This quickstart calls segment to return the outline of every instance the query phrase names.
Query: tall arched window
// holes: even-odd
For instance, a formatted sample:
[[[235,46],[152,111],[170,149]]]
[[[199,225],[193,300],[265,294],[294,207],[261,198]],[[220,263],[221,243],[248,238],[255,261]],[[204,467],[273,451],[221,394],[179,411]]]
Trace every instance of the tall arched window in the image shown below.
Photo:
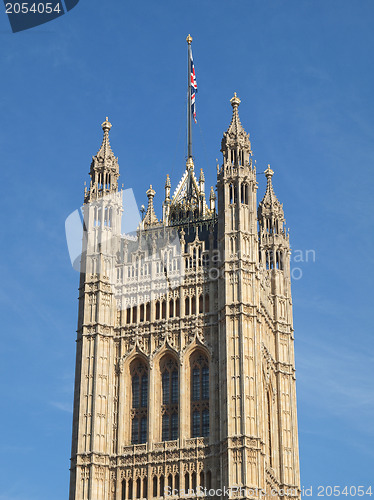
[[[269,464],[271,468],[273,466],[272,461],[272,438],[271,417],[271,408],[270,395],[268,391],[266,395],[267,413],[268,433],[268,450]]]
[[[204,437],[209,435],[209,367],[207,357],[200,353],[199,353],[191,358],[191,427],[192,437]]]
[[[176,440],[178,437],[178,420],[179,398],[178,369],[177,362],[173,358],[167,357],[161,361],[160,367],[162,382],[162,405],[161,409],[162,417],[162,441]]]
[[[147,417],[148,395],[148,370],[145,364],[139,360],[133,363],[131,370],[132,390],[131,419],[132,417],[132,435],[131,440],[132,444],[136,444],[145,443],[147,440]]]

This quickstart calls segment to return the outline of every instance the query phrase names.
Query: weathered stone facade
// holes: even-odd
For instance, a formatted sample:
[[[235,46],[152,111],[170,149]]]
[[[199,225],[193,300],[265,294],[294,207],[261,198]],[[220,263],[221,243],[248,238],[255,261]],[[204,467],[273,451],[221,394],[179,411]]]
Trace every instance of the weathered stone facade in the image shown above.
[[[192,497],[181,492],[201,487],[214,490],[226,488],[222,493],[225,498],[258,498],[263,494],[275,499],[283,495],[274,492],[282,489],[286,497],[300,497],[292,312],[289,239],[284,227],[283,209],[273,192],[271,167],[265,171],[268,182],[264,198],[257,207],[256,169],[252,162],[251,143],[239,120],[238,109],[240,101],[236,95],[231,99],[233,110],[232,121],[222,140],[223,163],[217,170],[217,201],[213,187],[206,203],[204,173],[196,179],[192,158],[188,158],[186,170],[172,197],[170,178],[166,179],[162,218],[158,220],[153,205],[154,189],[147,190],[148,208],[135,236],[121,234],[121,219],[127,215],[122,206],[122,195],[118,188],[119,166],[109,144],[110,122],[103,122],[104,140],[92,162],[90,187],[85,192],[84,214],[85,230],[81,267],[72,450],[70,500],[117,500],[163,497],[164,488],[175,489],[173,498]]]

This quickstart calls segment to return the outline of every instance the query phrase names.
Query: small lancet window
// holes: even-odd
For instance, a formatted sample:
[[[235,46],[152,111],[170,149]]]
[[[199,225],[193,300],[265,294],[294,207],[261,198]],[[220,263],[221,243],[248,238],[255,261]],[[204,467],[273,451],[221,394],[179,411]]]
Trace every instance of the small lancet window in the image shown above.
[[[141,304],[140,307],[140,319],[139,317],[140,322],[143,322],[144,320],[144,304]]]
[[[185,302],[185,314],[186,316],[190,315],[190,298],[188,297],[186,297]]]
[[[191,302],[191,314],[196,314],[196,300],[195,296],[193,296]]]
[[[164,477],[162,474],[160,477],[160,495],[163,496],[164,496]]]
[[[131,478],[128,483],[128,499],[131,500],[132,500],[133,496],[133,482]]]
[[[247,205],[248,205],[248,186],[246,183],[242,183],[241,186],[240,195],[241,193],[241,203]]]
[[[170,299],[169,304],[169,317],[172,318],[174,317],[174,300],[172,299]]]
[[[166,319],[166,303],[163,299],[161,308],[162,314],[162,319]]]
[[[143,477],[143,494],[142,498],[147,498],[148,494],[148,480],[146,476],[144,479]]]
[[[158,496],[157,493],[158,480],[157,476],[154,476],[153,479],[153,497],[157,497]]]

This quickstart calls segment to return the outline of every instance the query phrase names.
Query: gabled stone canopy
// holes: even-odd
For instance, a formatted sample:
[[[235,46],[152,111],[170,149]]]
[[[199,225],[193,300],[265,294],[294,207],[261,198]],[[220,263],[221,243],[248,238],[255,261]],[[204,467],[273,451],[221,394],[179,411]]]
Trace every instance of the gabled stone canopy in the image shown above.
[[[186,165],[186,169],[171,198],[170,196],[171,184],[169,175],[167,175],[165,186],[165,198],[163,204],[163,220],[159,221],[155,213],[153,203],[154,191],[148,190],[147,195],[149,199],[147,212],[144,218],[144,226],[162,224],[168,226],[181,224],[195,220],[208,219],[214,216],[215,211],[208,208],[206,201],[205,188],[205,178],[202,168],[200,172],[199,180],[197,180],[194,170],[193,158],[189,158]]]

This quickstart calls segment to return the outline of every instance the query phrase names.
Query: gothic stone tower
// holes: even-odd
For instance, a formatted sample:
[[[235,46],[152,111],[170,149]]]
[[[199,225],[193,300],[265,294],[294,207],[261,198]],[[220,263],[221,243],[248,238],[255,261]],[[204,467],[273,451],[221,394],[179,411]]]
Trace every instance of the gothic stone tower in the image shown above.
[[[189,498],[206,488],[216,498],[300,497],[291,293],[290,289],[289,242],[282,206],[274,194],[271,168],[266,169],[267,187],[263,200],[256,206],[257,181],[249,137],[242,127],[238,113],[239,99],[235,94],[231,101],[233,113],[230,125],[222,140],[223,164],[217,171],[218,201],[212,187],[207,204],[203,170],[196,179],[192,157],[188,159],[184,175],[171,196],[171,179],[166,178],[162,220],[157,219],[153,203],[155,192],[151,186],[147,192],[148,208],[136,232],[122,235],[120,219],[128,217],[118,186],[119,167],[109,143],[110,122],[104,121],[104,140],[90,167],[91,182],[84,199],[84,232],[81,268],[71,470],[70,500],[111,500],[150,499],[164,497]]]

